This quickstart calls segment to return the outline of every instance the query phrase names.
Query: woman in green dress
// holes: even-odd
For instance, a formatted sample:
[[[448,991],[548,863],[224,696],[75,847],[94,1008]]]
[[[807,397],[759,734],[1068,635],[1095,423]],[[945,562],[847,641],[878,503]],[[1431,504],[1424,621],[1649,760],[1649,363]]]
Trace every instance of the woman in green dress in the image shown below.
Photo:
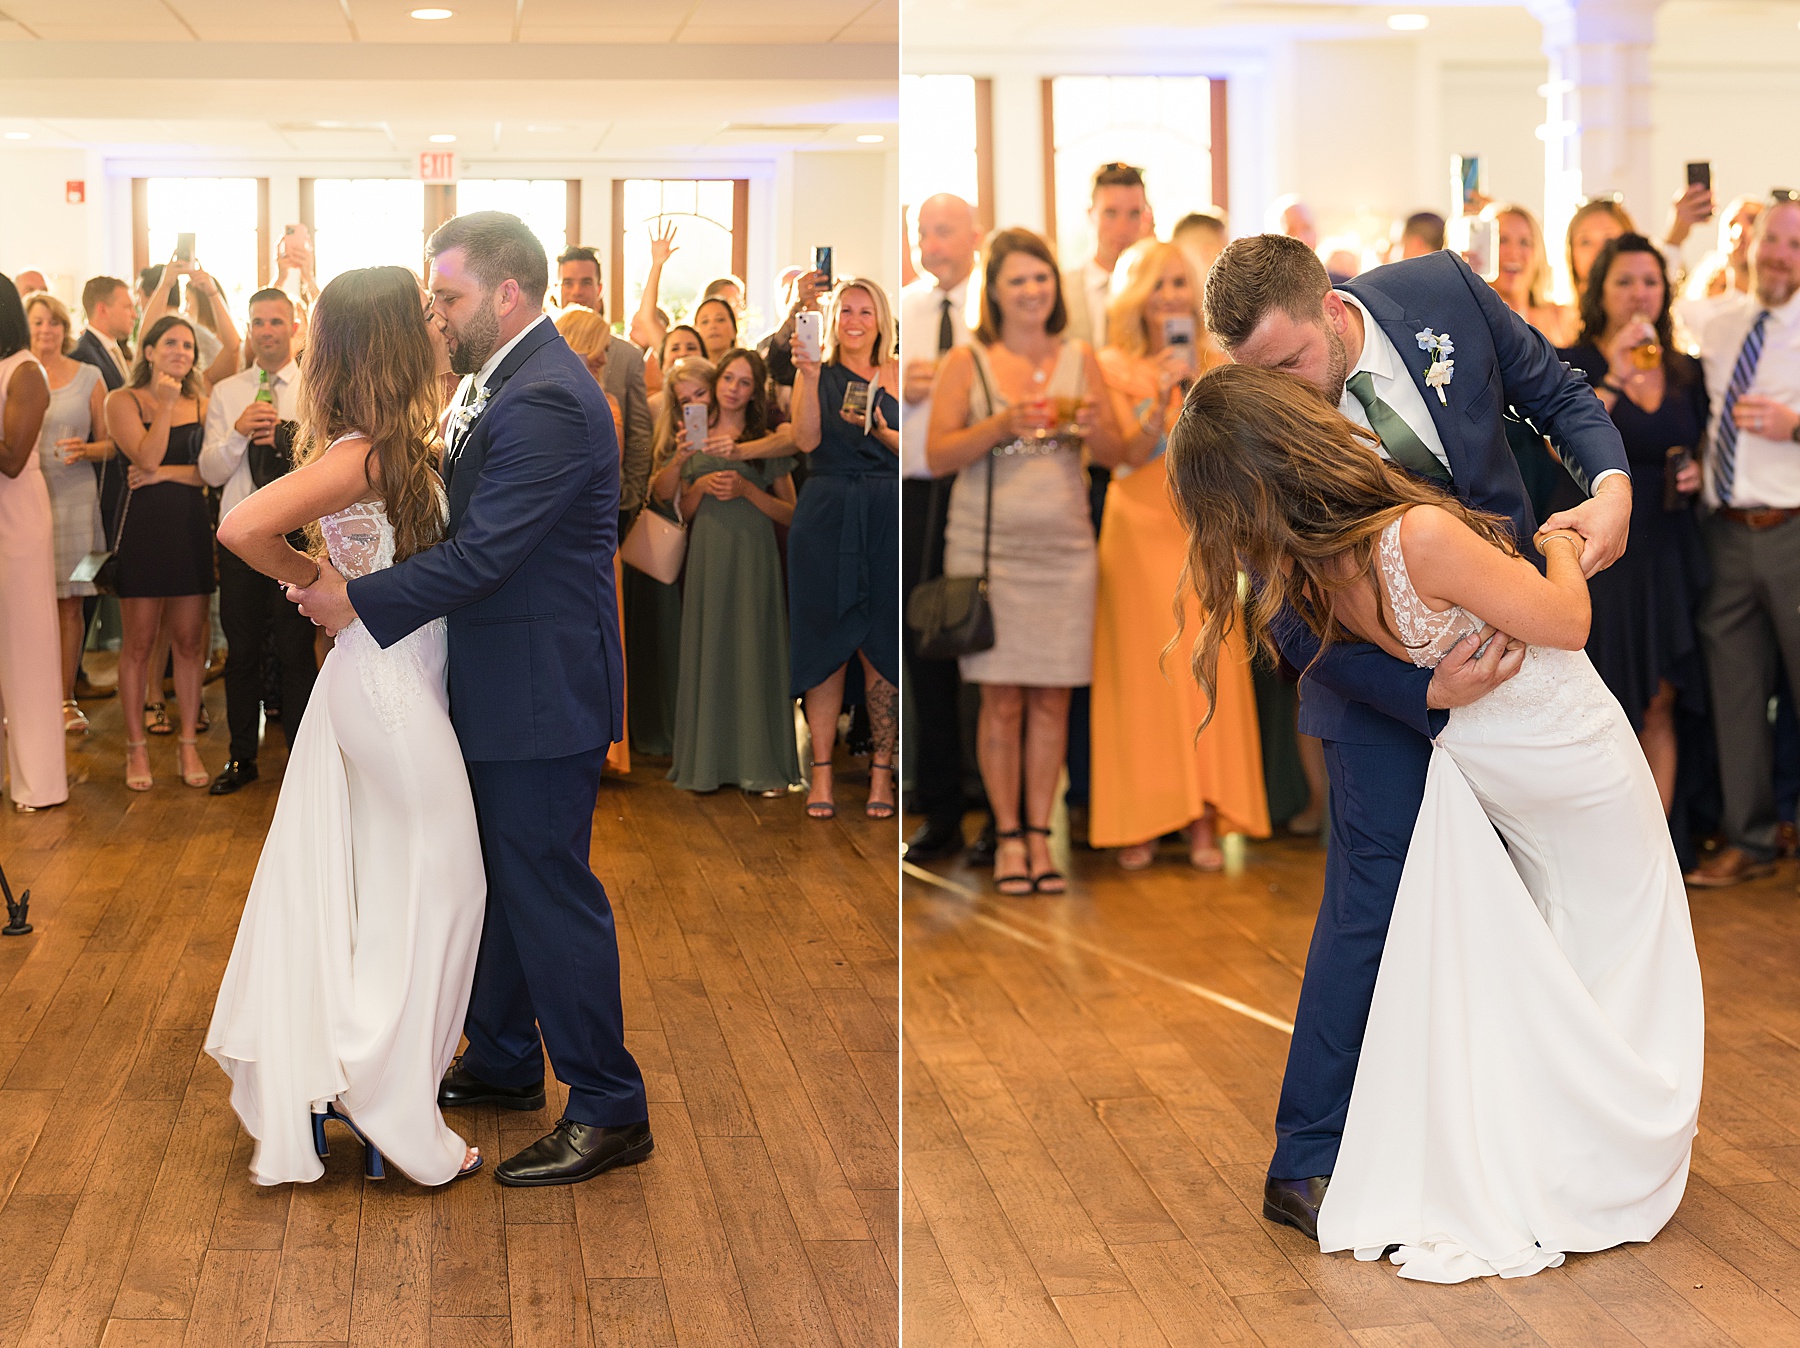
[[[690,521],[683,600],[673,766],[668,776],[681,788],[704,792],[729,784],[774,797],[800,781],[792,698],[789,694],[788,625],[775,523],[789,524],[795,511],[791,453],[745,460],[735,456],[751,443],[768,452],[767,370],[754,350],[732,349],[719,358],[711,392],[710,431],[703,447],[689,444],[684,430],[675,460],[657,477],[657,495],[673,496],[679,478],[681,515]]]

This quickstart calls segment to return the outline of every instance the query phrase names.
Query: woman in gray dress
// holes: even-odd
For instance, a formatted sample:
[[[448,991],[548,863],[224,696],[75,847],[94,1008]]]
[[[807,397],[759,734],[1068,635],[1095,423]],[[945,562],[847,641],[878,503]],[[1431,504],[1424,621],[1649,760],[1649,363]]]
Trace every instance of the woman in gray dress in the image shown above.
[[[51,396],[37,445],[39,463],[51,500],[57,603],[61,643],[64,729],[68,732],[87,732],[88,720],[74,699],[74,685],[85,628],[84,599],[97,593],[93,584],[68,579],[85,555],[105,548],[95,465],[113,457],[115,452],[104,425],[105,386],[97,369],[70,357],[76,343],[69,311],[55,296],[40,292],[27,297],[25,306],[33,353],[46,372]]]
[[[1048,824],[1066,754],[1070,689],[1091,682],[1097,563],[1082,451],[1109,468],[1122,459],[1124,447],[1096,358],[1086,343],[1060,336],[1067,320],[1059,272],[1047,244],[1030,230],[1008,229],[987,243],[977,340],[944,356],[934,383],[926,454],[933,474],[959,473],[949,498],[944,574],[970,576],[982,574],[989,486],[993,492],[991,544],[986,548],[995,645],[961,660],[962,678],[982,687],[977,753],[996,825],[995,886],[1003,895],[1061,894],[1066,884],[1051,860]]]

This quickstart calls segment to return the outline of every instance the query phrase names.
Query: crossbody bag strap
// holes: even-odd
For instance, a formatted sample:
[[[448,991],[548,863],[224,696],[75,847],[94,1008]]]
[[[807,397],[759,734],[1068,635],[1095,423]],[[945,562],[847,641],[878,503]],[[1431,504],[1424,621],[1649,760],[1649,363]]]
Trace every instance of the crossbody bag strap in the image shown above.
[[[991,448],[987,453],[987,475],[981,580],[985,583],[989,579],[995,468],[995,454]],[[988,373],[984,354],[978,345],[970,347],[972,356],[990,416],[996,408],[994,396]]]

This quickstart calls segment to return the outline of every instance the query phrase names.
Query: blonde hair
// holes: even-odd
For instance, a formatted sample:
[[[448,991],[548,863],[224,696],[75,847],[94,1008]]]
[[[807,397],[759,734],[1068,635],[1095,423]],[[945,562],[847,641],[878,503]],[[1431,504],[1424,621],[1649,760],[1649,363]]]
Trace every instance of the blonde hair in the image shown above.
[[[824,323],[823,359],[826,364],[841,364],[837,338],[838,320],[844,294],[853,289],[861,289],[869,296],[876,311],[877,331],[870,358],[872,364],[878,367],[886,360],[893,359],[894,322],[888,296],[876,281],[852,276],[841,281],[832,294],[826,309]]]
[[[703,357],[686,357],[676,362],[664,372],[662,405],[653,431],[652,450],[652,476],[661,472],[673,455],[678,433],[682,423],[682,405],[674,387],[680,382],[698,383],[705,387],[710,404],[711,390],[719,368],[711,361]]]
[[[555,325],[574,352],[585,360],[593,356],[604,356],[609,348],[613,334],[604,319],[592,310],[572,306],[557,318]]]
[[[1171,258],[1179,262],[1188,279],[1191,310],[1196,323],[1196,346],[1205,332],[1200,281],[1186,253],[1176,245],[1150,237],[1140,240],[1124,252],[1114,270],[1114,290],[1107,308],[1107,344],[1132,357],[1142,357],[1149,353],[1151,342],[1144,311]]]
[[[1529,308],[1539,308],[1550,302],[1554,277],[1548,258],[1542,227],[1533,213],[1525,205],[1509,202],[1491,203],[1482,212],[1482,218],[1496,222],[1496,238],[1500,217],[1511,215],[1526,221],[1531,241],[1532,262],[1529,274],[1526,303]]]
[[[55,321],[61,324],[63,331],[61,354],[66,356],[72,353],[76,344],[72,328],[72,319],[69,309],[51,293],[39,291],[29,294],[25,299],[24,310],[28,323],[32,308],[41,306],[47,310]]]
[[[313,308],[299,394],[299,462],[303,464],[321,455],[337,439],[351,434],[369,437],[365,471],[372,460],[378,468],[379,488],[395,537],[396,561],[421,552],[442,539],[444,527],[436,424],[440,400],[436,353],[429,336],[418,277],[402,266],[380,266],[343,272],[325,287]],[[307,532],[316,549],[320,542],[316,523]]]

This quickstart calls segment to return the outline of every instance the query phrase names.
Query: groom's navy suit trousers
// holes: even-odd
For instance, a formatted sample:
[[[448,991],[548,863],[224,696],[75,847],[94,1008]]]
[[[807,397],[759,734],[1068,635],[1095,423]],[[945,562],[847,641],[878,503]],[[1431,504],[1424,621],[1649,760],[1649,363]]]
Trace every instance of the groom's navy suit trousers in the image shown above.
[[[1291,611],[1281,615],[1276,635],[1286,660],[1302,671],[1300,730],[1324,741],[1331,784],[1331,828],[1323,899],[1310,948],[1276,1122],[1277,1147],[1268,1173],[1277,1179],[1301,1179],[1333,1173],[1399,880],[1422,799],[1433,739],[1454,713],[1427,710],[1431,674],[1365,643],[1338,643],[1314,664],[1319,642]],[[1592,389],[1454,253],[1442,252],[1376,269],[1345,285],[1389,337],[1422,393],[1449,460],[1456,494],[1469,505],[1507,517],[1521,542],[1537,527],[1502,421],[1509,406],[1549,436],[1565,466],[1585,489],[1605,470],[1628,468],[1620,437]],[[1454,340],[1454,374],[1442,401],[1423,381],[1431,356],[1417,346],[1416,334],[1428,327]]]
[[[465,1068],[496,1086],[536,1085],[544,1079],[544,1050],[569,1093],[565,1116],[593,1126],[625,1126],[648,1117],[642,1075],[624,1043],[617,941],[606,892],[588,864],[592,819],[606,747],[623,737],[623,676],[613,566],[617,535],[620,458],[610,408],[593,376],[547,319],[525,332],[488,378],[489,402],[453,445],[446,470],[450,529],[444,543],[350,583],[350,600],[370,633],[384,648],[435,617],[447,616],[450,706],[473,791],[488,881],[487,913],[468,1015]]]

